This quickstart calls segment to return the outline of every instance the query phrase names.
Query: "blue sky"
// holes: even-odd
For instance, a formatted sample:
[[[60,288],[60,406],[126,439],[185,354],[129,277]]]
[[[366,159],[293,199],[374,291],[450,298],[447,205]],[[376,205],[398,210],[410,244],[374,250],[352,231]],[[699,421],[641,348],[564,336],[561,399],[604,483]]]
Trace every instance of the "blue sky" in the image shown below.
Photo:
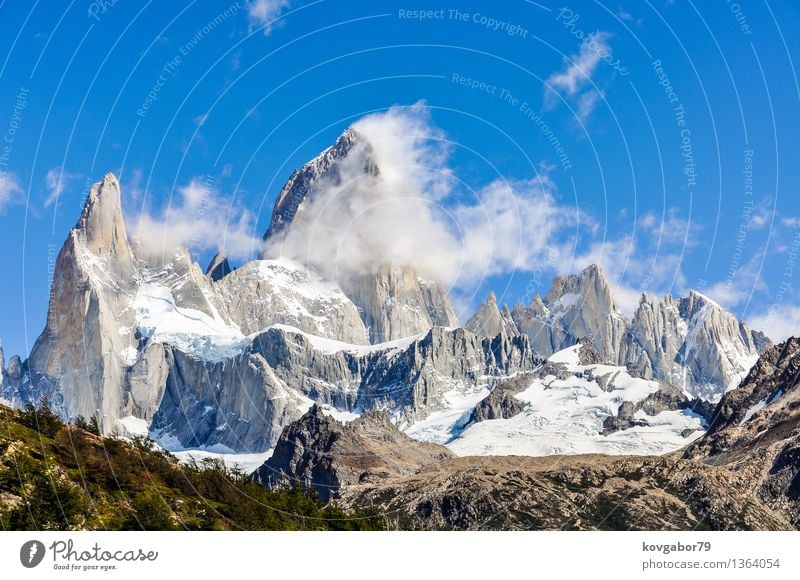
[[[5,258],[0,291],[0,335],[7,354],[28,352],[45,321],[51,260],[76,219],[90,184],[112,170],[121,178],[126,215],[163,216],[168,204],[185,208],[187,187],[201,180],[213,184],[216,214],[202,231],[206,241],[233,233],[258,237],[265,231],[275,197],[291,171],[331,144],[346,126],[371,113],[412,106],[437,137],[449,141],[447,161],[438,166],[458,177],[440,208],[480,207],[488,216],[504,217],[503,208],[485,202],[493,184],[509,182],[523,201],[535,176],[546,184],[547,220],[521,211],[520,243],[538,245],[525,259],[482,276],[454,281],[453,293],[465,313],[492,288],[506,302],[530,301],[533,292],[547,292],[551,277],[599,261],[610,276],[625,310],[633,309],[638,292],[681,294],[697,287],[777,338],[797,331],[800,237],[800,88],[798,81],[800,10],[796,2],[581,2],[551,4],[520,1],[439,3],[258,1],[254,3],[0,2],[0,238]],[[213,244],[194,243],[193,251],[203,266],[213,253]]]

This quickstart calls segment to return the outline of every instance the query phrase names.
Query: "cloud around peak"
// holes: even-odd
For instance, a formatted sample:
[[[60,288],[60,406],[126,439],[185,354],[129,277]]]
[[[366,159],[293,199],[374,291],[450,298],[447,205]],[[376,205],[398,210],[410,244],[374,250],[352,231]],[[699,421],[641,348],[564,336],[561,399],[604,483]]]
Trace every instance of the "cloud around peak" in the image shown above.
[[[323,179],[311,199],[307,200],[281,239],[268,241],[264,254],[269,256],[284,255],[308,264],[328,276],[340,279],[349,275],[372,271],[384,265],[411,266],[422,275],[450,286],[470,286],[489,276],[533,269],[556,236],[573,223],[572,212],[556,204],[553,194],[555,188],[546,173],[530,180],[516,181],[499,179],[476,189],[470,189],[460,184],[448,163],[451,145],[441,130],[432,123],[424,102],[410,107],[393,107],[385,112],[366,116],[352,127],[365,141],[340,161],[334,179]],[[364,171],[371,161],[379,169],[374,174]]]
[[[179,187],[159,216],[145,210],[136,216],[127,216],[133,236],[144,251],[154,254],[160,254],[174,251],[182,247],[198,251],[217,250],[235,259],[246,260],[252,258],[261,241],[254,236],[255,219],[252,213],[234,203],[232,199],[221,194],[215,187],[213,181],[196,176],[186,185]]]

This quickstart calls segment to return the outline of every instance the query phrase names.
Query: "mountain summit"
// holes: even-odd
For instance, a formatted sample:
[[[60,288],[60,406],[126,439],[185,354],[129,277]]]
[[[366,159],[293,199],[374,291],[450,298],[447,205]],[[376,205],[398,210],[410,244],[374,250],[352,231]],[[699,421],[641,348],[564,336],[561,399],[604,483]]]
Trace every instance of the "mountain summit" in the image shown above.
[[[322,216],[328,203],[348,205],[347,201],[350,195],[363,195],[364,183],[381,183],[382,169],[375,159],[373,146],[366,137],[352,128],[347,128],[333,145],[292,174],[276,200],[269,228],[264,235],[265,245],[261,258],[285,256],[287,239],[296,231],[315,232],[318,223],[326,221]],[[439,282],[423,276],[410,264],[393,262],[387,257],[385,261],[378,260],[354,271],[347,270],[334,274],[343,291],[356,306],[368,331],[370,343],[389,341],[424,332],[436,325],[456,327],[460,324],[447,291]],[[302,262],[312,248],[291,248],[297,255],[287,256]],[[342,241],[341,240],[303,241],[304,244],[327,243],[336,244]],[[345,222],[342,227],[352,227]]]
[[[235,268],[219,253],[204,273],[185,248],[158,251],[127,239],[119,183],[110,173],[94,186],[57,259],[47,324],[26,362],[14,356],[0,376],[0,397],[19,406],[46,395],[63,418],[97,417],[103,433],[150,435],[168,450],[221,448],[231,452],[262,453],[274,449],[284,428],[316,405],[313,415],[350,419],[379,410],[410,438],[446,445],[453,453],[550,453],[671,451],[685,444],[702,431],[701,417],[689,411],[702,398],[716,400],[745,376],[765,341],[705,296],[695,292],[683,299],[644,297],[632,321],[616,309],[611,286],[598,266],[556,279],[545,297],[535,296],[528,305],[500,306],[494,292],[462,328],[445,288],[404,261],[373,251],[379,261],[341,274],[277,250],[309,233],[321,204],[349,203],[351,194],[369,206],[376,187],[388,201],[397,197],[391,188],[410,186],[378,152],[365,136],[349,128],[332,146],[293,174],[277,198],[262,257]]]
[[[690,396],[715,401],[725,392],[739,383],[769,342],[711,299],[693,290],[687,297],[676,300],[670,296],[655,301],[644,295],[631,321],[616,308],[611,287],[600,268],[592,264],[579,274],[557,277],[544,299],[536,295],[528,306],[516,304],[509,315],[502,314],[492,293],[465,327],[477,333],[491,337],[501,332],[508,335],[523,334],[528,337],[535,352],[547,356],[575,344],[582,339],[589,339],[602,360],[610,364],[626,365],[643,378],[658,380],[681,388]]]

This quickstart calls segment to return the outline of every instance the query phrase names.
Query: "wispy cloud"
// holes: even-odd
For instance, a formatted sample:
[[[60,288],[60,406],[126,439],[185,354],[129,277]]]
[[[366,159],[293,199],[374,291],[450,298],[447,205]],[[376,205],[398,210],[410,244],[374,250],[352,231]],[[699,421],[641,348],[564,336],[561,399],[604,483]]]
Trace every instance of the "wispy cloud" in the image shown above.
[[[636,18],[629,12],[620,6],[616,13],[617,17],[621,20],[635,24],[636,26],[640,26],[642,23],[642,18]]]
[[[248,13],[252,27],[263,27],[263,32],[266,36],[275,28],[275,19],[286,9],[290,6],[292,0],[254,0],[248,4]]]
[[[607,42],[610,34],[603,32],[596,32],[581,44],[579,53],[564,59],[566,69],[551,75],[546,82],[550,88],[564,92],[569,95],[575,95],[582,87],[591,82],[592,76],[601,60],[602,51],[611,52]]]
[[[71,174],[64,171],[63,167],[56,167],[48,170],[45,176],[45,181],[48,192],[48,196],[43,203],[44,207],[48,207],[57,201],[64,191],[67,184],[70,180],[80,176],[76,174]]]
[[[743,265],[734,267],[732,265],[727,277],[702,290],[706,294],[727,308],[732,309],[746,304],[754,292],[768,289],[761,276],[761,269],[765,253],[763,248],[754,253]]]
[[[681,216],[678,208],[672,207],[660,215],[652,211],[646,212],[637,220],[636,225],[641,231],[647,233],[652,243],[658,247],[665,245],[680,244],[686,247],[693,247],[697,242],[697,234],[701,230],[700,226]]]
[[[800,228],[800,218],[791,216],[793,217],[784,217],[780,219],[781,226],[789,228]]]
[[[14,173],[6,171],[0,171],[0,214],[4,212],[8,206],[14,203],[16,196],[23,193],[17,177]]]
[[[121,187],[125,194],[132,199],[137,201],[143,197],[144,191],[142,183],[143,177],[143,171],[139,168],[135,168],[131,170],[120,171],[120,177],[122,181]]]
[[[606,32],[598,31],[588,36],[581,45],[578,53],[564,58],[565,69],[553,74],[546,79],[545,98],[545,107],[551,107],[555,106],[557,94],[561,93],[575,103],[577,117],[582,123],[590,116],[598,103],[604,96],[603,92],[592,86],[593,76],[604,57],[612,54],[609,44],[610,35]]]

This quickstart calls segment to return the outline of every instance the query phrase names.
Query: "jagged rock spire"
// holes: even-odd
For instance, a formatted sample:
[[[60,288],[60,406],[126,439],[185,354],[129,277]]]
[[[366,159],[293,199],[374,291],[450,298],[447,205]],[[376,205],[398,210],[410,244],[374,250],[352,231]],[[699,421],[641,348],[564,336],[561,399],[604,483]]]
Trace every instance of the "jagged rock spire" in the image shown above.
[[[92,187],[79,218],[67,237],[56,261],[46,327],[34,345],[27,366],[33,373],[57,379],[59,392],[64,401],[64,412],[67,417],[98,415],[102,425],[110,429],[113,418],[118,416],[124,397],[125,372],[121,353],[131,346],[131,334],[122,334],[121,329],[132,329],[135,318],[129,304],[135,293],[136,270],[123,219],[119,181],[111,172]],[[41,393],[53,398],[57,393]]]
[[[515,336],[519,335],[519,331],[512,318],[512,315],[507,306],[503,305],[502,313],[498,306],[496,295],[492,290],[487,295],[486,301],[480,306],[475,314],[469,319],[465,325],[466,329],[476,334],[484,336],[493,337],[502,334],[506,336]]]
[[[212,259],[207,268],[205,273],[208,278],[215,282],[223,278],[233,271],[227,257],[219,250]]]
[[[102,180],[93,186],[85,202],[81,215],[72,231],[86,246],[91,251],[97,255],[119,254],[123,253],[129,255],[130,251],[121,205],[121,197],[119,181],[113,173],[107,173]]]
[[[316,193],[320,181],[324,179],[336,182],[339,176],[338,164],[359,146],[369,148],[363,137],[352,128],[348,128],[339,137],[334,144],[302,167],[293,172],[279,194],[274,206],[270,224],[263,237],[267,240],[281,233],[294,219],[301,206]],[[368,156],[364,172],[377,173],[378,169]]]

